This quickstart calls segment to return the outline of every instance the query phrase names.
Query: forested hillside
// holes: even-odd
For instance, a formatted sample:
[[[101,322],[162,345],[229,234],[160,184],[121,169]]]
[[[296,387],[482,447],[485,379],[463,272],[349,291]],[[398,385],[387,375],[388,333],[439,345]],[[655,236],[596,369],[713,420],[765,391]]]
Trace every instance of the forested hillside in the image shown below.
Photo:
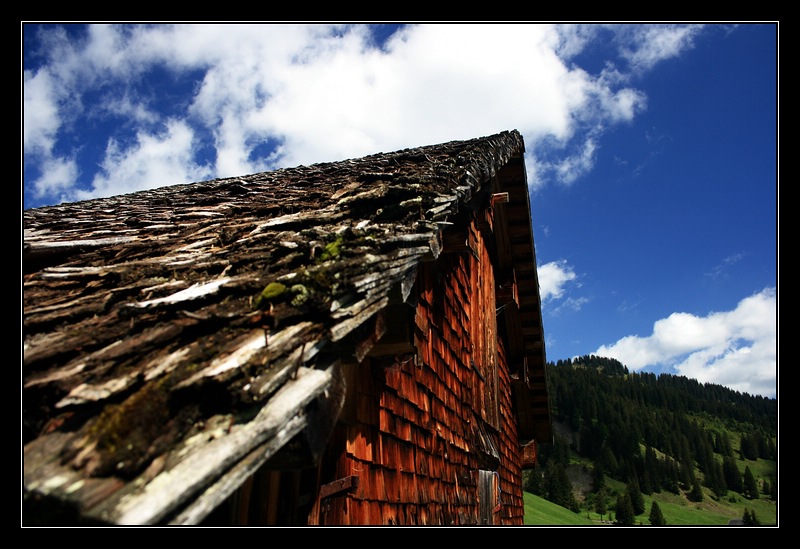
[[[671,494],[690,502],[699,502],[706,498],[722,502],[745,502],[744,520],[756,521],[746,503],[766,499],[777,503],[777,443],[778,415],[777,400],[737,392],[723,387],[669,374],[632,373],[616,359],[590,356],[547,364],[548,385],[554,423],[559,427],[553,445],[541,445],[539,466],[526,474],[526,490],[577,512],[590,510],[611,516],[621,525],[631,520],[647,521],[641,500],[642,495]],[[567,466],[578,460],[589,479],[585,486],[576,487],[566,473]],[[610,489],[610,479],[625,486],[625,490]]]

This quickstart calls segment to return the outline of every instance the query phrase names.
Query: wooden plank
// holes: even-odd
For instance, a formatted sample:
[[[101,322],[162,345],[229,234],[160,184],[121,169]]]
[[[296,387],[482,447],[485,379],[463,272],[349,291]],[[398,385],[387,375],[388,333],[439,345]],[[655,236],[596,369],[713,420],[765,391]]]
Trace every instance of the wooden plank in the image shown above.
[[[321,486],[319,492],[319,497],[322,499],[334,496],[343,492],[355,491],[359,485],[359,477],[356,475],[351,475],[346,477]]]
[[[265,444],[258,447],[240,461],[218,480],[209,486],[197,497],[189,501],[188,505],[173,518],[168,521],[168,525],[191,525],[198,524],[203,520],[238,489],[244,482],[253,476],[266,461],[296,435],[301,432],[305,425],[305,417],[301,413],[285,423],[278,433]]]
[[[258,446],[277,435],[286,424],[288,419],[297,416],[306,405],[329,386],[332,378],[331,371],[301,368],[295,381],[286,384],[259,413],[254,420],[232,431],[229,435],[212,441],[188,453],[176,466],[161,473],[142,487],[128,491],[92,510],[91,514],[106,522],[123,525],[139,525],[156,524],[208,487],[219,475],[221,471],[227,471]]]

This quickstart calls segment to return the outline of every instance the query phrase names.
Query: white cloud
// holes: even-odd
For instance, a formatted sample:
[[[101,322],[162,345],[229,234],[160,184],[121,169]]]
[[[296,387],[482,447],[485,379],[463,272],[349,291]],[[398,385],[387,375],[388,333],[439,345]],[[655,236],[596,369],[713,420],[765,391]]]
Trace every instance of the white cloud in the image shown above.
[[[537,268],[540,292],[543,310],[551,315],[557,315],[563,310],[580,311],[583,306],[589,302],[589,298],[567,296],[568,287],[581,287],[573,267],[569,265],[566,260],[560,259],[543,265]]]
[[[556,171],[559,181],[567,184],[571,184],[579,178],[591,171],[594,164],[596,145],[593,139],[587,139],[579,153],[573,156],[566,158],[557,165]]]
[[[403,28],[380,50],[374,45],[369,25],[193,24],[132,26],[92,24],[81,38],[61,30],[51,31],[43,42],[48,61],[34,72],[25,71],[24,118],[25,162],[33,162],[36,150],[58,157],[58,136],[76,130],[76,123],[89,115],[101,127],[109,116],[122,121],[128,136],[137,135],[136,141],[111,133],[101,145],[113,156],[93,162],[107,170],[125,158],[125,173],[112,184],[105,174],[84,173],[80,196],[89,197],[193,180],[208,160],[197,157],[211,151],[211,177],[220,177],[325,161],[518,129],[526,139],[528,158],[535,163],[530,180],[532,189],[545,184],[550,176],[568,183],[592,170],[597,140],[606,126],[633,119],[646,105],[642,93],[608,77],[609,71],[593,76],[565,61],[590,45],[600,28],[591,26],[532,24],[424,24]],[[166,71],[168,79],[195,78],[182,111],[163,114],[195,132],[191,148],[177,155],[168,151],[160,156],[171,160],[148,166],[134,166],[134,162],[150,162],[154,154],[143,154],[143,143],[160,142],[165,120],[155,120],[161,84],[146,80],[154,70]],[[648,66],[687,47],[693,31],[660,26],[635,33],[623,25],[602,30],[618,34],[626,56],[638,65]],[[101,94],[116,102],[90,108],[89,100]],[[266,156],[259,145],[265,142],[282,144]],[[135,89],[154,84],[151,94],[136,95]],[[550,153],[568,156],[566,161],[553,160]]]
[[[593,354],[617,359],[634,372],[656,366],[666,367],[670,371],[699,381],[723,385],[752,394],[775,396],[777,385],[777,297],[775,288],[768,288],[740,301],[735,310],[724,312],[715,312],[703,317],[685,313],[675,313],[654,323],[653,332],[648,336],[627,336],[613,344],[601,346]]]
[[[561,298],[564,294],[565,288],[567,284],[576,280],[577,276],[572,267],[567,264],[566,260],[562,259],[544,264],[537,269],[540,289],[540,297],[543,302]]]
[[[98,173],[93,180],[93,188],[90,193],[76,192],[76,199],[84,199],[96,194],[107,196],[122,194],[126,192],[160,187],[165,176],[176,183],[185,183],[203,180],[210,177],[210,171],[202,166],[192,165],[191,154],[193,135],[191,129],[180,121],[170,121],[162,135],[138,134],[135,146],[121,149],[113,140],[109,145],[103,165],[103,173]]]
[[[52,148],[59,125],[58,109],[55,103],[52,78],[46,70],[35,74],[30,71],[24,71],[23,122],[23,147],[27,154],[40,154],[49,152]]]
[[[69,201],[71,197],[69,195],[73,188],[78,176],[78,168],[74,160],[65,158],[48,158],[43,163],[42,176],[34,182],[35,196],[58,196],[61,200]]]
[[[687,49],[693,47],[693,42],[698,33],[703,29],[702,25],[675,26],[671,25],[632,25],[624,28],[621,35],[626,39],[621,48],[621,52],[635,70],[640,71],[649,69],[659,62],[677,56]]]
[[[109,99],[102,107],[106,111],[120,118],[127,119],[133,124],[156,124],[159,120],[159,114],[148,108],[147,104],[136,98],[126,93],[123,97]]]
[[[579,54],[597,37],[598,33],[602,28],[595,25],[585,24],[565,24],[559,26],[559,31],[554,35],[552,45],[554,49],[562,59],[570,59]]]

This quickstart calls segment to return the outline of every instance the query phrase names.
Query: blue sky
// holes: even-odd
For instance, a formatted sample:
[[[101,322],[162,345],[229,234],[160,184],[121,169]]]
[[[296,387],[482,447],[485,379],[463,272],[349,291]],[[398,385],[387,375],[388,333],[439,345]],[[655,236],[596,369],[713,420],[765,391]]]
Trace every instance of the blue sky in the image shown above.
[[[397,25],[183,24],[21,24],[22,65],[22,210],[170,185],[344,159],[517,129],[524,136],[548,361],[590,354],[617,358],[632,371],[670,373],[756,395],[778,396],[778,24],[494,24],[486,23]]]

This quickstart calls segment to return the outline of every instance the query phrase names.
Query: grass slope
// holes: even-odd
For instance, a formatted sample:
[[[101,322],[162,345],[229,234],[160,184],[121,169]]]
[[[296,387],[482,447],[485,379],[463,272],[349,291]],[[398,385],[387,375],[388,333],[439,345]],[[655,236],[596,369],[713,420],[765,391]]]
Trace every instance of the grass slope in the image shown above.
[[[577,514],[565,508],[550,502],[540,497],[528,492],[523,492],[525,508],[524,524],[532,526],[594,526],[600,524],[588,518],[584,514]]]
[[[741,519],[746,507],[755,513],[762,526],[777,526],[777,505],[769,499],[748,500],[737,494],[729,493],[728,497],[716,502],[708,492],[702,503],[689,502],[685,497],[663,492],[650,496],[644,494],[645,512],[635,518],[637,525],[649,526],[649,515],[653,500],[657,501],[667,526],[727,526],[730,519]],[[575,513],[528,492],[524,492],[525,513],[524,524],[534,526],[603,526],[611,524],[614,518],[613,510],[601,518],[597,513],[583,509],[580,513]],[[620,492],[625,489],[624,484],[608,478],[607,485],[609,489]]]

